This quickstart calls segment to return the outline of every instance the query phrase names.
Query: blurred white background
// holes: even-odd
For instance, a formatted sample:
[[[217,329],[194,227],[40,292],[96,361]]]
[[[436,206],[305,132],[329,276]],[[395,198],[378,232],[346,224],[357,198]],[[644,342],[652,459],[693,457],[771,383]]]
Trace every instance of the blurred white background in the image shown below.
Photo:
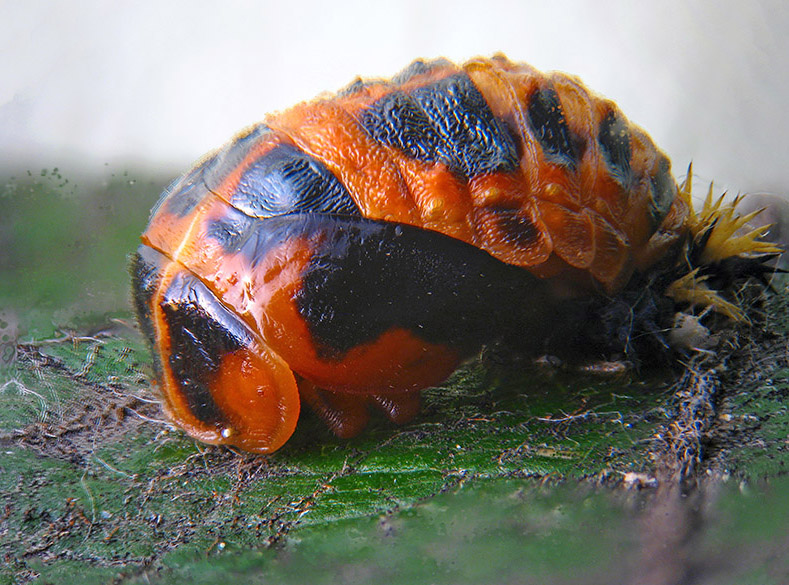
[[[785,193],[789,190],[789,99],[789,5],[782,0],[618,2],[609,0],[532,2],[461,0],[443,2],[258,1],[18,1],[0,0],[0,160],[6,170],[60,168],[62,172],[100,172],[107,167],[176,172],[266,113],[347,85],[355,76],[389,77],[417,57],[443,56],[456,60],[503,51],[513,60],[526,61],[543,70],[558,69],[579,75],[591,88],[617,101],[628,117],[646,129],[673,160],[675,174],[682,175],[691,158],[696,172],[736,191],[771,191]]]

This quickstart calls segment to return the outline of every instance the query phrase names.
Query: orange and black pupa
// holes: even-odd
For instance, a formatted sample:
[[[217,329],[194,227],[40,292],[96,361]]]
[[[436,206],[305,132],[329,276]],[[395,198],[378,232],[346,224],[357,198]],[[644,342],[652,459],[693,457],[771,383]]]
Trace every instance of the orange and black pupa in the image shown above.
[[[639,336],[615,334],[625,325],[655,332],[677,302],[702,302],[737,318],[738,309],[704,284],[727,259],[768,255],[776,250],[757,239],[761,232],[730,238],[743,222],[726,207],[709,203],[699,215],[692,210],[688,184],[678,189],[667,158],[641,129],[631,124],[614,103],[590,92],[576,78],[560,73],[544,73],[498,56],[455,65],[445,60],[417,61],[391,80],[358,80],[332,98],[302,103],[240,133],[222,149],[209,155],[163,192],[132,262],[134,301],[142,330],[152,347],[156,378],[169,417],[198,440],[267,453],[280,448],[294,432],[302,401],[315,410],[339,436],[353,436],[365,426],[370,408],[381,409],[393,422],[405,422],[418,412],[420,389],[439,383],[484,344],[500,339],[531,355],[560,351],[590,354],[632,350],[627,344]],[[634,294],[647,285],[655,294]]]

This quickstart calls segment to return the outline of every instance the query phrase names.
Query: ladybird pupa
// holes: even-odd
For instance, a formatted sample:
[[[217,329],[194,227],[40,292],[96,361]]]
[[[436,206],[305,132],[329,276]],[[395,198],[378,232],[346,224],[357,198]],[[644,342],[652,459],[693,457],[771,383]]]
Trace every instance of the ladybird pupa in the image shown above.
[[[721,250],[728,247],[709,231],[737,220],[715,209],[701,219],[693,210],[686,188],[677,188],[667,156],[609,100],[588,91],[577,78],[560,73],[545,73],[498,56],[455,65],[446,60],[417,61],[391,80],[357,81],[335,96],[302,103],[245,130],[170,185],[155,207],[131,266],[136,313],[153,353],[156,377],[168,415],[196,439],[266,453],[280,448],[295,430],[302,402],[314,409],[339,436],[353,436],[364,427],[371,408],[401,424],[418,413],[420,389],[439,383],[485,343],[501,339],[537,356],[555,344],[577,351],[617,349],[617,335],[607,335],[620,304],[627,318],[636,313],[648,332],[672,293],[690,303],[700,299],[670,280],[690,274],[700,265],[680,265],[701,232]],[[754,236],[725,254],[770,254]],[[634,301],[633,288],[662,280],[654,297]],[[724,307],[714,291],[700,300]]]

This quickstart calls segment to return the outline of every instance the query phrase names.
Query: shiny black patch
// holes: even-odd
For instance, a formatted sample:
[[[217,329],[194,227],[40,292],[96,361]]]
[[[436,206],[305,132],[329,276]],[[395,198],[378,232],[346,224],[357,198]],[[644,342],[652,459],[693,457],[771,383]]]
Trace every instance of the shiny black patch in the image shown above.
[[[425,113],[414,98],[406,93],[398,90],[388,94],[362,113],[360,121],[364,129],[377,141],[397,149],[412,158],[429,162],[440,160],[438,155],[441,149],[446,150],[439,135],[436,131]]]
[[[506,172],[516,169],[518,162],[516,142],[505,124],[496,119],[483,97],[466,73],[460,73],[413,90],[410,95],[398,90],[375,102],[360,115],[360,124],[375,140],[399,150],[412,157],[428,162],[441,162],[458,174],[467,178],[480,174],[499,171]]]
[[[243,348],[251,343],[251,336],[244,324],[221,304],[216,298],[195,276],[183,271],[174,277],[161,302],[161,306],[171,342],[171,353],[167,357],[172,374],[184,395],[190,410],[197,419],[208,425],[224,423],[224,415],[212,398],[210,386],[221,364],[222,357],[227,353]]]
[[[236,138],[226,145],[207,162],[203,175],[203,179],[208,189],[214,191],[218,190],[229,174],[235,170],[248,155],[251,150],[270,136],[272,132],[265,124],[258,124],[242,136]]]
[[[449,346],[463,354],[478,349],[480,344],[506,331],[529,331],[532,337],[523,344],[538,343],[552,302],[545,283],[524,270],[499,261],[480,249],[442,234],[405,225],[367,220],[347,220],[301,227],[307,231],[320,230],[322,236],[308,268],[302,276],[302,286],[295,298],[300,313],[308,325],[322,359],[340,359],[351,348],[374,340],[391,328],[404,328],[425,341]]]
[[[294,213],[307,212],[346,215],[360,215],[359,210],[349,193],[333,174],[319,161],[293,146],[282,144],[260,157],[245,170],[231,199],[231,204],[248,215],[260,218],[267,218]]]
[[[162,193],[159,200],[150,213],[153,218],[162,206],[166,211],[179,217],[184,217],[191,213],[211,190],[216,190],[229,173],[244,159],[250,149],[256,144],[267,134],[271,132],[267,127],[261,124],[255,127],[245,135],[232,141],[221,150],[205,159],[181,177],[173,181]]]
[[[617,182],[625,188],[629,187],[632,181],[630,132],[625,122],[617,116],[615,112],[611,110],[601,122],[598,137],[598,142],[611,175]]]
[[[464,72],[415,90],[412,94],[426,114],[442,139],[439,157],[447,161],[449,167],[457,170],[466,177],[497,171],[507,172],[515,169],[519,161],[514,139],[503,124],[496,119],[481,94],[468,76]]]
[[[345,216],[333,216],[317,214],[298,214],[294,215],[280,216],[262,220],[254,218],[247,233],[241,238],[241,242],[236,250],[246,261],[253,272],[267,257],[273,251],[281,248],[283,243],[290,241],[295,238],[307,238],[320,237],[322,230],[321,226],[332,226],[339,222],[346,221]]]
[[[661,156],[658,172],[650,178],[652,192],[652,198],[650,204],[650,215],[654,229],[660,225],[668,213],[673,202],[677,195],[677,188],[673,178],[670,172],[670,162],[665,156]]]
[[[534,245],[539,239],[541,235],[539,230],[529,218],[520,213],[516,210],[505,209],[496,212],[496,223],[506,241],[516,247],[524,249]]]
[[[535,91],[530,97],[527,112],[528,121],[534,135],[539,142],[548,160],[553,163],[563,165],[574,171],[577,165],[579,154],[574,144],[557,93],[552,89],[546,88]]]
[[[145,245],[140,245],[135,253],[131,255],[129,270],[132,280],[132,301],[142,333],[151,345],[155,344],[155,331],[152,319],[152,312],[151,301],[157,290],[161,281],[161,274],[168,262],[167,258],[160,253]]]
[[[417,76],[425,74],[430,72],[437,68],[449,66],[453,64],[444,58],[439,58],[433,60],[427,61],[420,59],[414,61],[392,78],[392,84],[402,84]]]
[[[248,216],[235,208],[228,206],[226,215],[220,219],[209,221],[207,228],[207,235],[219,242],[225,252],[234,252],[238,250],[242,242],[249,234],[250,230],[257,220]]]
[[[182,218],[190,214],[204,198],[208,192],[203,182],[202,175],[206,166],[210,164],[210,159],[192,169],[183,176],[173,181],[165,190],[151,212],[151,217],[154,217],[163,205],[166,212]]]

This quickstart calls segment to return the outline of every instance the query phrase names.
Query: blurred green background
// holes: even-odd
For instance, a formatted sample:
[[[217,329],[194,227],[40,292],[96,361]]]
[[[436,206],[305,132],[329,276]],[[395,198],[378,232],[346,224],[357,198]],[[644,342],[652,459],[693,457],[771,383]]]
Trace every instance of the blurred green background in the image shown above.
[[[22,339],[51,337],[56,331],[80,328],[83,332],[93,326],[107,326],[107,316],[128,317],[130,285],[127,270],[127,255],[135,249],[151,208],[162,189],[172,178],[165,175],[153,177],[125,170],[114,173],[107,166],[105,176],[67,176],[57,168],[26,171],[0,179],[0,293],[0,307],[16,315]]]

